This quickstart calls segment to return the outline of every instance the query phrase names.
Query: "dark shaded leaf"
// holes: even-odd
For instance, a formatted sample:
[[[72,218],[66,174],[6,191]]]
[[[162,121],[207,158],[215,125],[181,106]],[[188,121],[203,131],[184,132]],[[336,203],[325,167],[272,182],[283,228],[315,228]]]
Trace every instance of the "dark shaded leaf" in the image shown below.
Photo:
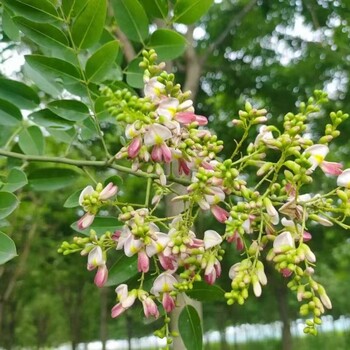
[[[12,213],[16,208],[18,206],[19,202],[16,196],[12,193],[4,191],[0,191],[0,219],[2,219],[6,217]]]
[[[0,99],[0,125],[3,126],[14,126],[20,124],[22,121],[22,115],[20,109],[13,104],[5,100]]]
[[[13,192],[21,188],[27,184],[28,182],[26,174],[21,170],[17,168],[12,168],[14,169],[11,169],[7,177],[6,183],[4,185],[1,189],[2,191]]]
[[[112,232],[113,232],[122,226],[122,223],[117,220],[116,218],[112,217],[95,217],[94,221],[91,226],[83,230],[80,230],[77,225],[77,222],[73,223],[71,226],[72,229],[78,232],[88,236],[90,235],[90,230],[92,229],[96,232],[98,236],[104,235],[107,231]]]
[[[178,324],[179,331],[182,339],[187,349],[196,350],[203,350],[203,337],[202,330],[201,321],[197,312],[195,308],[190,305],[186,305],[183,309],[179,317]]]
[[[106,286],[113,286],[118,285],[127,281],[133,277],[138,274],[137,263],[137,254],[131,257],[127,257],[122,251],[119,257],[112,266],[109,270],[108,278]]]
[[[43,109],[32,113],[27,117],[30,119],[35,123],[41,126],[46,127],[47,127],[59,130],[66,130],[71,128],[74,123],[65,119],[62,118],[51,111],[51,110],[47,109]]]
[[[1,232],[0,233],[0,265],[5,263],[13,258],[17,256],[17,253],[15,245],[12,239],[5,234]]]

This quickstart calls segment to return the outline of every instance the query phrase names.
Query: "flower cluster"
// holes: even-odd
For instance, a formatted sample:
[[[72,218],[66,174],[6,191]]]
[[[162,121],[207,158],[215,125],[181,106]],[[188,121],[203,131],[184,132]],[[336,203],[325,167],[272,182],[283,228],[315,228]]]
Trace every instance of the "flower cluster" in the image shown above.
[[[188,92],[182,92],[180,86],[174,83],[174,76],[163,71],[164,65],[155,63],[156,53],[144,51],[144,59],[141,65],[145,70],[144,98],[125,90],[114,92],[107,88],[103,92],[108,110],[124,126],[126,141],[114,159],[128,162],[136,175],[147,174],[146,204],[136,205],[109,200],[118,192],[113,182],[104,187],[100,183],[95,189],[88,185],[82,192],[78,201],[86,213],[78,222],[79,229],[93,227],[93,219],[103,205],[118,210],[119,227],[98,237],[92,229],[89,237],[75,238],[73,243],[64,242],[59,250],[65,254],[78,251],[88,256],[87,270],[97,269],[95,284],[100,287],[106,283],[108,275],[107,256],[122,254],[135,263],[133,276],[139,275],[139,285],[134,289],[126,281],[116,288],[117,302],[112,311],[112,317],[117,317],[139,300],[143,307],[145,317],[157,317],[164,314],[165,326],[156,334],[170,338],[168,315],[176,306],[179,294],[196,288],[196,283],[203,280],[209,285],[216,283],[221,274],[223,258],[230,263],[229,275],[232,288],[224,295],[229,305],[234,303],[243,304],[248,297],[250,288],[258,298],[269,280],[264,267],[269,263],[288,280],[288,286],[302,303],[300,313],[304,316],[311,315],[304,332],[315,334],[321,314],[332,305],[323,286],[314,280],[316,257],[307,243],[312,237],[308,226],[315,223],[327,226],[335,224],[348,228],[344,220],[350,213],[350,169],[342,170],[342,164],[324,160],[330,151],[329,143],[340,134],[336,127],[349,117],[340,111],[330,115],[331,123],[326,125],[325,134],[314,142],[309,136],[307,125],[311,115],[318,112],[327,98],[323,92],[315,91],[315,97],[300,105],[298,114],[286,113],[282,130],[272,125],[261,125],[268,121],[266,109],[254,109],[249,102],[233,121],[233,127],[243,129],[243,134],[230,157],[218,156],[224,145],[212,132],[203,128],[207,123],[207,117],[196,114]],[[314,176],[320,176],[318,167],[328,176],[337,176],[337,188],[328,192],[315,194],[304,189],[314,181]],[[154,214],[162,198],[171,194],[173,201],[183,201],[183,210],[170,218]],[[197,217],[214,218],[215,229],[195,230]],[[232,243],[242,256],[238,262],[222,248]],[[257,129],[258,133],[252,142],[248,143],[250,131]],[[171,185],[175,182],[188,185],[180,191]],[[146,277],[152,279],[151,287],[145,287]],[[151,201],[152,191],[150,185],[153,181],[156,190]],[[249,176],[253,168],[257,169],[255,177]],[[172,174],[176,166],[179,170]],[[156,174],[156,179],[148,173]]]

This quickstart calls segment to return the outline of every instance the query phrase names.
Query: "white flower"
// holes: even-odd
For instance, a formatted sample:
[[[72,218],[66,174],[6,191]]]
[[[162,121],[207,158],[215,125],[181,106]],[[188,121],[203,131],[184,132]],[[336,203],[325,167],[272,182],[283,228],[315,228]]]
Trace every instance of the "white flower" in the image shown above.
[[[350,169],[346,169],[338,176],[337,181],[337,186],[348,188],[350,188]]]
[[[160,145],[166,140],[172,137],[172,134],[170,130],[166,127],[162,125],[156,123],[151,125],[145,133],[144,136],[144,144],[147,146]]]
[[[222,238],[216,231],[212,230],[208,230],[204,232],[204,243],[205,249],[208,249],[220,244],[222,242]]]
[[[283,232],[276,237],[273,243],[273,249],[275,253],[281,253],[284,247],[296,248],[295,247],[295,242],[290,232],[288,231],[284,231],[286,232]]]

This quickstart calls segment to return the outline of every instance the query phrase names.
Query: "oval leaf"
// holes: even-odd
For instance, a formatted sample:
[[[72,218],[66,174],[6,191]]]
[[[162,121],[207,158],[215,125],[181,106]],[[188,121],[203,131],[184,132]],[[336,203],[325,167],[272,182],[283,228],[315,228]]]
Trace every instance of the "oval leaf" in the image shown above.
[[[73,223],[71,226],[72,229],[78,232],[88,236],[90,235],[90,231],[91,229],[95,230],[98,236],[104,235],[106,231],[113,232],[122,226],[122,225],[116,218],[112,217],[95,217],[95,218],[91,226],[83,230],[80,230],[77,225],[77,222]]]
[[[33,22],[25,18],[21,17],[16,17],[13,19],[17,25],[22,32],[37,44],[40,46],[47,47],[53,49],[63,49],[68,50],[69,43],[67,38],[65,34],[58,28],[52,25],[47,23],[43,23]]]
[[[6,217],[12,213],[16,208],[18,206],[19,202],[16,196],[13,194],[9,192],[1,191],[0,194],[0,219],[2,219]]]
[[[32,189],[38,191],[52,191],[56,190],[72,185],[77,179],[79,175],[71,169],[61,168],[40,168],[42,169],[37,169],[29,174],[28,179],[29,184]]]
[[[59,19],[56,9],[52,2],[48,0],[2,0],[2,2],[15,12],[27,18],[40,22],[47,22]]]
[[[5,263],[13,258],[17,256],[16,248],[14,243],[12,239],[5,234],[1,232],[0,233],[0,265]]]
[[[185,51],[186,45],[186,40],[184,36],[172,30],[164,29],[157,29],[152,35],[150,39],[149,46],[155,49],[157,53],[160,60],[170,60],[180,56]]]
[[[199,301],[209,301],[207,302],[216,301],[220,301],[224,300],[224,296],[225,292],[220,286],[216,285],[210,285],[202,281],[198,282],[195,282],[193,288],[193,289],[186,291],[186,294],[193,299],[195,299]]]
[[[141,61],[141,59],[137,58],[130,62],[130,63],[127,69],[126,74],[126,80],[129,85],[134,88],[142,88],[144,85],[143,78],[144,70],[138,66]]]
[[[44,109],[31,113],[28,117],[28,118],[37,124],[44,127],[47,127],[59,130],[66,130],[71,128],[74,123],[62,118],[54,113],[48,109]]]
[[[147,16],[142,6],[138,0],[116,0],[112,1],[113,8],[115,17],[119,26],[123,32],[130,40],[138,42],[143,42],[148,35],[149,31],[149,25]]]
[[[197,312],[195,308],[190,305],[186,305],[183,309],[179,317],[178,324],[179,331],[183,341],[187,349],[196,350],[203,350],[203,337],[202,330],[201,321]]]
[[[66,208],[72,208],[77,207],[80,205],[79,202],[79,198],[81,193],[83,189],[80,189],[76,191],[68,197],[63,206]]]
[[[23,152],[24,153],[30,155],[42,155],[44,152],[45,143],[44,138],[40,129],[36,126],[31,126],[26,129],[22,130],[20,134],[19,133],[19,138],[18,142],[19,146]]]
[[[62,0],[62,4],[61,6],[64,13],[66,17],[74,17],[85,7],[89,0],[73,0],[75,1],[69,0]]]
[[[76,18],[73,24],[72,31],[72,37],[73,41],[78,48],[89,48],[99,40],[102,33],[105,22],[107,7],[107,0],[89,0],[87,4],[79,14]]]
[[[9,102],[10,102],[19,108],[26,109],[31,109],[36,107],[40,103],[40,99],[34,90],[28,86],[20,82],[13,80],[2,78],[0,78],[0,98]]]
[[[15,126],[21,123],[22,119],[22,115],[20,110],[18,107],[11,103],[5,100],[0,99],[0,125],[3,126]]]
[[[131,257],[127,257],[125,254],[121,253],[119,257],[112,266],[109,270],[106,286],[113,286],[118,285],[127,281],[133,277],[138,274],[137,263],[137,254]]]
[[[104,45],[95,52],[88,60],[86,64],[86,75],[88,80],[96,83],[101,82],[107,77],[109,72],[112,70],[119,51],[119,43],[116,41],[111,41]]]
[[[89,116],[89,108],[83,103],[79,101],[75,100],[57,100],[51,102],[47,104],[47,108],[48,108],[57,115],[67,120],[72,121],[81,121],[85,119]]]
[[[175,4],[174,11],[174,22],[186,24],[192,24],[199,20],[208,10],[213,3],[213,0],[177,0]]]
[[[6,182],[2,188],[1,191],[13,192],[26,185],[28,182],[26,174],[21,170],[16,168],[12,168],[14,169],[11,169],[7,177],[7,181]]]
[[[3,8],[2,25],[4,33],[8,36],[8,38],[14,41],[19,41],[20,39],[20,35],[19,30],[16,25],[15,25],[9,12],[6,8]]]

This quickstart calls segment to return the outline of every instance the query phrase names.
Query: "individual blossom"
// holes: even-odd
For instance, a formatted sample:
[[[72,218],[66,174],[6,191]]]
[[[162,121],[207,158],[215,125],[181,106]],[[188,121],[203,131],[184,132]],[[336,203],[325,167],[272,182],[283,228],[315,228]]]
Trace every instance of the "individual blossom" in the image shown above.
[[[176,290],[175,285],[177,282],[176,278],[168,272],[165,272],[161,274],[155,279],[151,292],[154,295],[162,298],[162,304],[166,312],[171,312],[175,307],[175,301],[174,297],[171,296],[170,293]]]
[[[96,286],[101,287],[103,287],[107,280],[108,276],[108,270],[106,266],[106,262],[105,255],[102,250],[101,246],[96,246],[89,252],[88,257],[87,268],[89,271],[93,270],[97,268],[97,272],[95,276],[94,282]]]
[[[115,318],[121,315],[122,313],[133,305],[136,299],[137,295],[137,290],[133,290],[130,292],[128,292],[128,287],[126,284],[122,284],[117,287],[115,291],[116,291],[118,299],[119,302],[112,308],[111,314],[112,318]]]
[[[165,85],[158,81],[158,77],[153,77],[149,79],[148,78],[146,82],[145,80],[144,93],[145,97],[147,97],[151,99],[153,103],[159,103],[164,96],[166,91],[165,90]]]
[[[325,174],[334,175],[340,175],[342,172],[342,164],[334,162],[329,162],[324,160],[326,156],[329,152],[328,146],[321,144],[315,144],[305,149],[305,153],[311,154],[308,159],[312,166],[309,169],[309,173],[311,173],[319,166]]]
[[[152,298],[148,295],[148,293],[142,290],[139,290],[138,295],[138,297],[141,302],[143,306],[144,313],[147,319],[148,318],[151,316],[157,318],[159,317],[159,313],[158,308],[156,304]]]
[[[288,231],[284,231],[276,237],[273,243],[273,250],[275,254],[281,253],[292,248],[295,248],[295,242],[290,232]]]

